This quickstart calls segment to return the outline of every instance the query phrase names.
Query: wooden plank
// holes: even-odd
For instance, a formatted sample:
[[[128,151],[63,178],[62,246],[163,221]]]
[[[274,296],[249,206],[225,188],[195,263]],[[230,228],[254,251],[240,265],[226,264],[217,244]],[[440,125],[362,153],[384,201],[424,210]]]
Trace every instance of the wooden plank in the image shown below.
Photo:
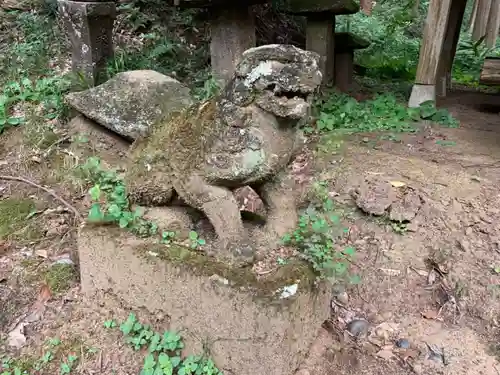
[[[473,40],[477,41],[486,35],[487,26],[491,7],[492,0],[478,0],[478,6],[477,13],[475,21],[473,28],[472,36]]]
[[[500,58],[486,58],[484,62],[480,77],[480,83],[487,85],[500,85]]]
[[[439,62],[441,55],[447,30],[448,19],[450,14],[452,0],[431,0],[429,5],[425,28],[424,29],[423,40],[420,51],[419,62],[416,77],[416,83],[426,85],[435,85],[436,81]]]

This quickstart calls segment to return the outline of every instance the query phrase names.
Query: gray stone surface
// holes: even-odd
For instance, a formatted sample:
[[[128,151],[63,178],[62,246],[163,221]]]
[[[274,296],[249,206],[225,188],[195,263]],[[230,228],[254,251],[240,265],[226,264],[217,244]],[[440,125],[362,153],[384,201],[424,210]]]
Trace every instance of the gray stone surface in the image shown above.
[[[104,79],[102,73],[105,68],[107,60],[113,57],[113,48],[112,35],[114,20],[116,16],[116,6],[114,2],[85,2],[62,0],[58,0],[59,12],[67,35],[72,45],[72,68],[74,72],[81,73],[90,86],[96,85]]]
[[[148,135],[150,126],[157,120],[192,104],[192,100],[188,88],[178,81],[172,78],[151,70],[139,70],[120,73],[105,83],[85,91],[69,93],[66,97],[67,102],[78,111],[87,117],[128,139],[134,140],[139,137]]]
[[[161,312],[170,318],[163,328],[180,332],[186,345],[185,355],[203,353],[207,344],[215,364],[226,374],[249,375],[261,374],[270,375],[292,375],[302,362],[315,338],[322,323],[329,317],[331,293],[327,287],[321,283],[316,287],[305,273],[297,273],[284,265],[282,276],[270,274],[264,280],[258,281],[239,274],[244,270],[237,269],[235,274],[228,269],[198,260],[194,264],[190,260],[187,249],[181,260],[170,260],[162,251],[167,251],[165,246],[153,245],[120,230],[101,227],[97,228],[83,228],[79,234],[78,244],[82,289],[88,297],[93,298],[99,290],[111,291],[132,308],[145,308],[154,313]]]
[[[430,100],[435,102],[436,98],[436,85],[430,85],[414,84],[412,89],[411,94],[408,105],[410,107],[419,107],[423,103]]]

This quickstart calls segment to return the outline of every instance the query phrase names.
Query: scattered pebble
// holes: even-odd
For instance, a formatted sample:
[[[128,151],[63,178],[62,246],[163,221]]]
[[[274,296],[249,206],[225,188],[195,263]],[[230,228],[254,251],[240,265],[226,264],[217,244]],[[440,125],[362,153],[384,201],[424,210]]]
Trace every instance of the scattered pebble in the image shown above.
[[[358,337],[368,334],[369,324],[366,320],[360,320],[362,319],[358,320],[354,320],[350,322],[347,326],[347,329],[350,334],[356,337]]]
[[[384,340],[384,341],[388,340],[389,337],[389,333],[384,329],[380,327],[377,327],[375,331],[376,336],[379,338]]]
[[[401,338],[396,341],[396,346],[403,349],[408,349],[410,348],[410,344],[408,340],[403,338]]]
[[[417,363],[412,365],[412,369],[415,374],[422,374],[423,372],[423,370],[421,364]]]
[[[348,295],[345,291],[335,296],[335,300],[340,304],[344,306],[346,306],[348,303],[349,299]]]

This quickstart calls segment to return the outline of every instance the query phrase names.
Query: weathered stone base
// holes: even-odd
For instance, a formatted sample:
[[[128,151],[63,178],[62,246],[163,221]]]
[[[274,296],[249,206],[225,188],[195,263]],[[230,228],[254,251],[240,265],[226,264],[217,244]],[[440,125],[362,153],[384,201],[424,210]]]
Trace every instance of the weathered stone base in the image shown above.
[[[91,296],[98,290],[109,290],[135,308],[145,307],[152,312],[162,311],[169,316],[169,326],[163,328],[180,331],[186,344],[186,354],[203,352],[203,345],[208,346],[210,353],[218,367],[226,374],[249,375],[261,374],[270,375],[292,375],[302,362],[317,334],[319,328],[329,315],[330,294],[326,285],[314,286],[314,276],[307,265],[301,262],[285,265],[276,273],[263,280],[256,280],[249,269],[233,269],[212,259],[186,249],[170,248],[137,238],[117,229],[88,227],[81,230],[78,241],[82,286],[84,293]],[[292,295],[285,298],[283,286],[299,286],[293,294],[294,287],[287,289]]]
[[[436,85],[430,85],[414,84],[412,90],[408,106],[413,108],[414,107],[419,107],[423,103],[430,100],[434,101],[436,98]]]

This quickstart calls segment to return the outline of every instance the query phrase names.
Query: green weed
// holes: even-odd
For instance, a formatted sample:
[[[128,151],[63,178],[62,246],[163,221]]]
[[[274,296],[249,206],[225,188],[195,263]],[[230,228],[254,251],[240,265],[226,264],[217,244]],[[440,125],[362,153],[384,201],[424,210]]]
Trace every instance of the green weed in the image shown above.
[[[458,126],[458,122],[444,109],[436,109],[434,102],[425,102],[418,108],[408,108],[400,103],[395,96],[389,94],[377,95],[374,99],[361,102],[345,94],[334,92],[318,100],[316,109],[319,114],[316,128],[306,128],[307,132],[318,131],[323,132],[328,131],[363,132],[387,131],[392,133],[405,132],[416,132],[415,121],[427,120],[447,126]]]
[[[61,355],[60,348],[61,341],[58,339],[50,339],[45,343],[43,352],[39,358],[28,357],[16,358],[16,359],[6,356],[0,357],[0,375],[32,375],[36,374],[49,373],[50,370],[49,365],[55,361]],[[66,355],[59,365],[59,375],[67,375],[71,373],[79,359],[75,354],[71,353]]]
[[[88,216],[88,221],[96,223],[114,223],[123,229],[127,229],[136,234],[142,237],[156,235],[158,230],[157,225],[143,218],[143,210],[139,207],[132,212],[131,205],[127,196],[126,189],[122,179],[118,175],[116,171],[103,169],[99,159],[91,156],[81,168],[87,180],[93,184],[89,191],[89,193],[94,203],[91,206]]]
[[[92,186],[89,190],[89,194],[93,202],[88,213],[88,221],[94,223],[112,223],[141,237],[146,237],[159,236],[159,242],[169,245],[175,242],[176,232],[172,231],[163,231],[159,234],[158,225],[152,221],[145,219],[143,210],[140,206],[133,210],[127,194],[127,190],[123,180],[116,171],[104,169],[101,165],[100,159],[96,157],[91,157],[79,168],[83,176]],[[195,249],[206,244],[205,240],[200,238],[197,232],[191,231],[189,235],[190,247]]]
[[[194,231],[190,231],[189,235],[190,245],[191,248],[194,249],[198,248],[201,244],[201,246],[206,244],[205,240],[199,237],[198,233]]]
[[[348,272],[349,263],[356,253],[354,247],[348,247],[342,250],[335,249],[336,239],[348,232],[347,228],[341,228],[340,218],[335,209],[334,202],[329,198],[325,183],[320,182],[315,185],[317,200],[313,201],[305,211],[300,215],[298,226],[293,232],[285,235],[282,240],[284,244],[296,247],[300,252],[302,257],[311,264],[314,270],[318,273],[320,278],[334,280],[345,278]],[[349,278],[351,282],[359,282],[359,277],[355,275]]]
[[[70,86],[69,80],[59,77],[53,77],[51,78],[43,78],[33,81],[28,78],[23,78],[19,81],[9,83],[4,86],[2,94],[0,94],[0,133],[9,127],[19,125],[25,122],[25,117],[12,114],[11,109],[15,104],[24,102],[42,106],[44,119],[50,120],[63,117],[66,113],[67,109],[63,99],[64,93],[68,91]]]
[[[135,314],[131,312],[125,322],[120,325],[120,330],[125,337],[126,342],[136,351],[147,348],[147,352],[140,375],[223,375],[206,353],[198,356],[192,355],[182,358],[181,353],[184,347],[184,344],[181,337],[178,333],[170,331],[166,331],[162,334],[156,332],[148,325],[144,325],[139,322]]]

